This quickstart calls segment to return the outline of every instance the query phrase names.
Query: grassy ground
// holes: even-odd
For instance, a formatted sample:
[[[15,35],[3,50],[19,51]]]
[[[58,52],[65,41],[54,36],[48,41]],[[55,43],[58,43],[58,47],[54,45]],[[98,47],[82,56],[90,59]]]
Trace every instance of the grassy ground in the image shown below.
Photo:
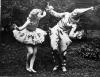
[[[84,44],[82,43],[87,41],[81,41],[83,40],[75,42],[68,48],[68,54],[66,55],[67,61],[67,66],[66,64],[67,72],[64,73],[60,70],[59,70],[55,72],[52,71],[54,65],[52,60],[51,49],[50,47],[43,45],[45,46],[39,46],[37,56],[35,63],[35,67],[34,67],[37,71],[37,73],[36,74],[27,72],[25,69],[25,67],[26,55],[27,51],[24,45],[22,44],[21,44],[15,40],[13,40],[15,39],[10,37],[12,36],[6,36],[5,40],[2,44],[1,42],[0,49],[0,76],[24,76],[29,77],[27,76],[32,77],[30,76],[35,77],[100,77],[100,60],[94,60],[96,59],[92,60],[94,59],[85,58],[81,55],[77,53],[77,50],[82,46],[80,45]]]

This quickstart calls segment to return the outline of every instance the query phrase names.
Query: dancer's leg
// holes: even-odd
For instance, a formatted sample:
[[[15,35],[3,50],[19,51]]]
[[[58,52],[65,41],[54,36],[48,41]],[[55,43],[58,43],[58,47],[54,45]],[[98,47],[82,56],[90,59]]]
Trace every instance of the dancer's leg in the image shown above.
[[[67,48],[71,42],[70,38],[69,38],[68,34],[67,34],[64,32],[63,31],[61,35],[60,33],[61,43],[60,41],[61,51],[62,54],[61,55],[63,59],[62,62],[62,68],[63,72],[67,71],[66,66],[66,56],[67,50],[66,52]]]
[[[27,46],[28,51],[27,56],[27,62],[29,61],[29,57],[30,59],[29,67],[27,68],[26,69],[30,72],[36,72],[33,68],[36,55],[37,51],[37,47]],[[27,64],[27,65],[28,65],[29,64]]]

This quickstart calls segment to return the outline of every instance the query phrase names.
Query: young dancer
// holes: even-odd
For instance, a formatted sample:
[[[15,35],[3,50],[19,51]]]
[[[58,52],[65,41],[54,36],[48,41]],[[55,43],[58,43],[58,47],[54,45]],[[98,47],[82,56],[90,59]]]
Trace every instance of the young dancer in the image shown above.
[[[36,55],[37,51],[37,45],[42,43],[42,41],[43,43],[45,39],[45,35],[47,35],[47,33],[43,30],[39,28],[38,29],[39,20],[46,16],[46,12],[41,10],[42,9],[34,9],[30,12],[29,16],[28,16],[26,21],[23,26],[19,27],[16,27],[18,26],[14,24],[15,28],[15,30],[13,30],[14,37],[20,42],[25,44],[28,51],[27,56],[26,66],[26,70],[30,72],[36,72],[33,68]]]

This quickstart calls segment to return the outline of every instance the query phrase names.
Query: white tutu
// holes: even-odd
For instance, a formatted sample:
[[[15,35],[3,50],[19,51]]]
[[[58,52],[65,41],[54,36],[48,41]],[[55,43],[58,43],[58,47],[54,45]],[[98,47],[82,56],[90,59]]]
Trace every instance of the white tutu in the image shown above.
[[[22,30],[23,31],[13,30],[13,32],[15,39],[19,41],[20,42],[27,44],[33,44],[34,45],[39,44],[43,42],[44,42],[45,38],[45,37],[47,34],[45,31],[39,28],[36,28],[36,30],[32,32],[31,32],[26,29]]]

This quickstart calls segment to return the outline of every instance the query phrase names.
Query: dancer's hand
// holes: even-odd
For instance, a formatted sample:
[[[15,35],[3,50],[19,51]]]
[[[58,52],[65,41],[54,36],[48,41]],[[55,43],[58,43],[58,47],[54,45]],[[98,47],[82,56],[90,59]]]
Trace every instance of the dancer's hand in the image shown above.
[[[49,2],[46,8],[46,11],[49,11],[54,9],[54,7],[50,5],[49,6]]]
[[[12,27],[13,28],[18,30],[18,26],[15,24],[13,24]]]
[[[15,29],[19,31],[20,31],[19,27],[16,26]]]
[[[91,10],[95,10],[94,9],[93,5],[91,8],[90,6]]]
[[[20,31],[19,27],[15,24],[13,24],[14,28],[15,29],[19,31]]]

